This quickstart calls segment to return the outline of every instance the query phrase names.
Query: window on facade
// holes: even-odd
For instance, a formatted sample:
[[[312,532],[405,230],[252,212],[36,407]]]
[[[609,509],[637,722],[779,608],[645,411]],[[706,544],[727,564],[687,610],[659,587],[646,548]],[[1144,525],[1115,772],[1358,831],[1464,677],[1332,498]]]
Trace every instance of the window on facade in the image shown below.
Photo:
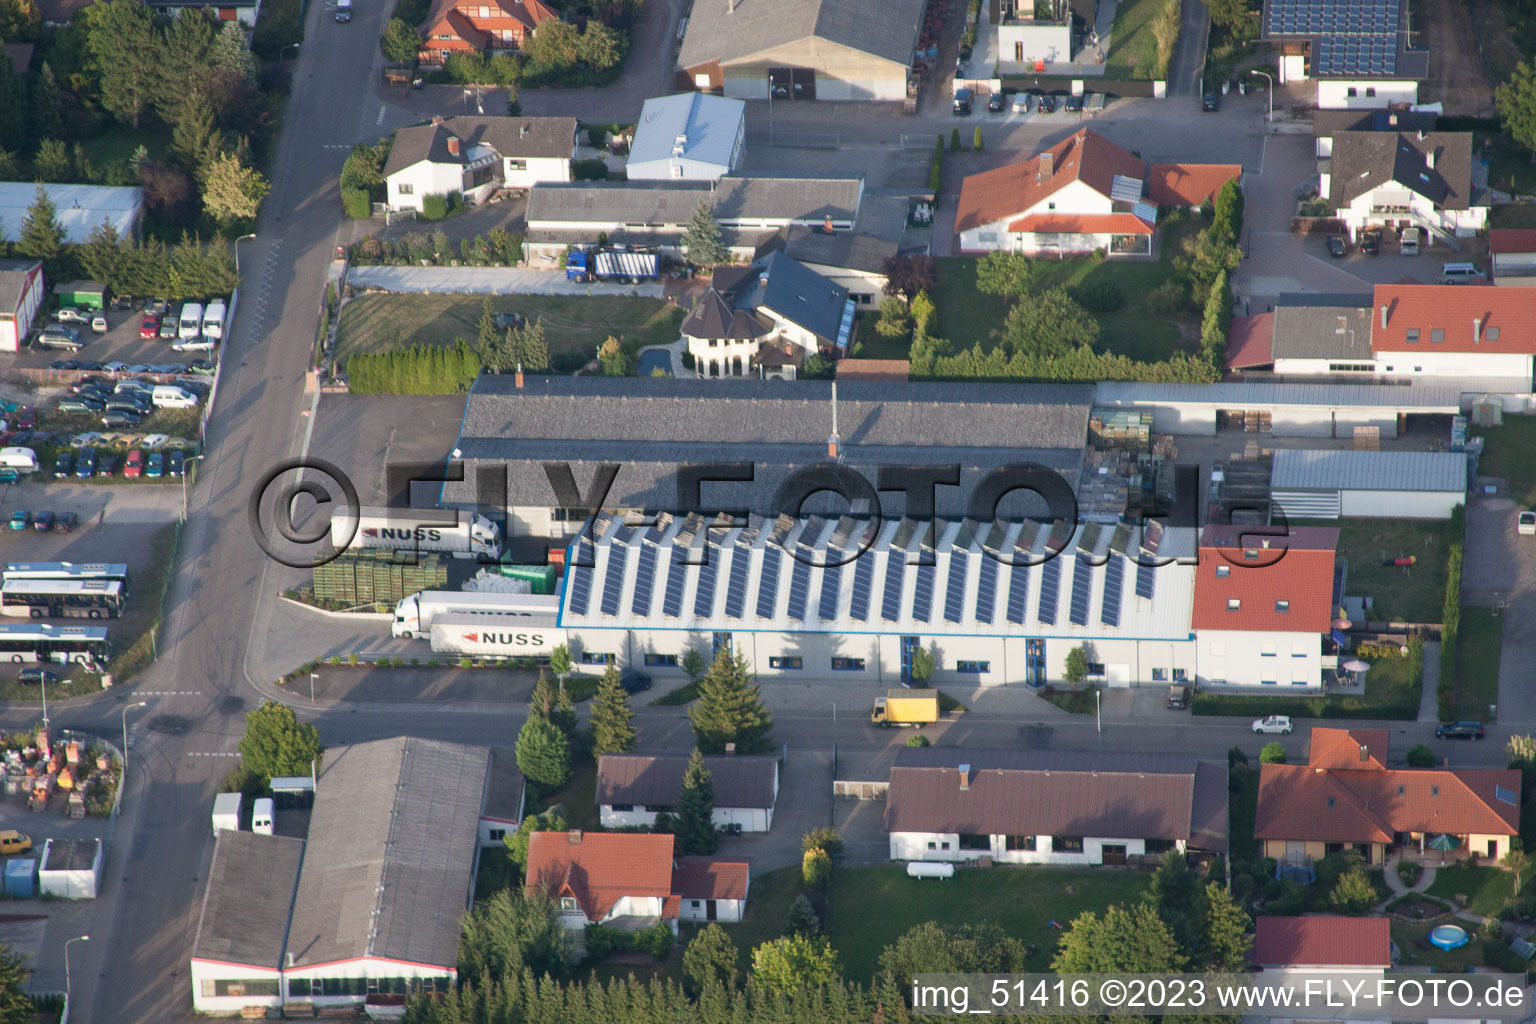
[[[1167,669],[1161,668],[1152,668],[1152,681],[1157,682],[1166,681],[1167,677]]]
[[[1376,96],[1376,87],[1366,87],[1366,95],[1368,98],[1372,98]]]
[[[574,912],[578,910],[578,906],[576,898],[571,896],[562,896],[560,899],[560,910],[563,912]]]
[[[204,998],[261,996],[276,997],[280,995],[278,978],[271,979],[203,979],[202,984],[202,994]]]
[[[493,828],[488,830],[488,838],[493,842],[499,842],[505,839],[506,829]]]
[[[1401,796],[1405,795],[1405,786],[1401,784],[1397,786],[1397,795]]]
[[[1484,329],[1484,335],[1485,339],[1491,342],[1495,342],[1499,340],[1499,328],[1495,326],[1491,326]]]
[[[582,651],[578,659],[580,664],[597,665],[611,665],[616,663],[616,655],[609,653],[587,651]]]
[[[1217,565],[1215,572],[1217,578],[1230,578],[1230,565]]]
[[[1226,603],[1227,610],[1232,611],[1240,610],[1241,606],[1241,600],[1237,598],[1229,598]]]
[[[527,168],[527,161],[524,159],[506,159],[506,166],[508,171],[525,171]]]
[[[614,812],[623,813],[631,812],[634,808],[634,805],[630,804],[612,804],[611,807]]]
[[[967,834],[961,833],[958,839],[958,848],[962,850],[991,850],[990,835],[978,834]]]
[[[932,851],[937,849],[937,845],[935,841],[929,841],[927,844],[927,849]]]
[[[964,674],[983,674],[990,671],[990,663],[986,661],[969,660],[971,661],[956,661],[955,672]]]
[[[1266,686],[1274,686],[1278,684],[1276,679],[1267,679],[1261,679],[1261,685]]]
[[[769,665],[771,669],[794,670],[801,670],[803,667],[803,658],[799,656],[777,656],[769,658]]]
[[[413,184],[405,183],[401,183],[397,185],[397,191],[399,195],[410,195],[414,194],[414,188]]]
[[[1087,662],[1085,665],[1085,670],[1088,677],[1101,677],[1105,675],[1105,667],[1103,663],[1093,662]]]
[[[865,668],[865,659],[859,658],[831,658],[831,669],[835,671],[863,671]]]
[[[474,169],[471,173],[471,187],[477,187],[491,181],[493,177],[493,168],[490,166],[483,167]]]
[[[646,804],[643,809],[648,813],[670,813],[673,809],[670,805],[656,805]]]
[[[978,241],[982,243],[991,243],[995,244],[998,240],[998,236],[997,232],[978,232]]]
[[[1347,87],[1347,96],[1351,98],[1357,97],[1358,92],[1356,87]]]
[[[1073,837],[1057,836],[1052,838],[1052,851],[1060,853],[1079,853],[1084,851],[1083,837]]]
[[[702,909],[703,901],[699,900],[690,900],[692,910],[697,910]]]
[[[1434,784],[1431,788],[1431,797],[1439,797],[1439,786]]]
[[[1430,340],[1432,344],[1444,343],[1444,330],[1436,328],[1431,330],[1431,335]]]
[[[679,657],[677,654],[669,654],[647,653],[644,656],[644,664],[649,667],[659,667],[663,666],[674,667],[678,665]]]
[[[1175,682],[1184,682],[1188,680],[1188,673],[1186,669],[1180,668],[1174,668],[1172,671],[1172,677]]]
[[[1027,836],[1019,835],[1008,835],[1006,839],[1005,848],[1010,851],[1017,851],[1032,852],[1036,850],[1036,837],[1032,835]]]

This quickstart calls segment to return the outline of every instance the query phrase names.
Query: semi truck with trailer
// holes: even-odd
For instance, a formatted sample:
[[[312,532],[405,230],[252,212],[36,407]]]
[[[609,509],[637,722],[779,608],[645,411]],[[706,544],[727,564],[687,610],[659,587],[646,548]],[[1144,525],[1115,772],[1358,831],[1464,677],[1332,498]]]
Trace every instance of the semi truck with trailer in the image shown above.
[[[558,612],[558,596],[521,593],[424,591],[403,598],[396,606],[391,631],[395,638],[432,638],[435,621],[440,617],[469,618],[489,629],[526,632],[527,622],[520,621],[529,617],[549,620],[551,627]],[[524,651],[531,655],[539,652]]]
[[[436,653],[483,658],[547,657],[555,647],[565,642],[565,631],[557,628],[555,616],[549,615],[492,616],[459,613],[435,615],[430,626],[431,650]]]
[[[566,268],[567,280],[575,282],[609,281],[636,284],[659,277],[661,273],[661,256],[654,250],[619,249],[591,247],[577,248],[570,250]]]
[[[502,553],[503,543],[500,526],[477,513],[449,509],[417,509],[382,507],[361,507],[355,515],[345,511],[333,515],[331,522],[331,542],[339,550],[366,548],[383,548],[429,552],[444,552],[460,558],[481,558],[498,561]]]
[[[889,690],[885,696],[876,699],[871,715],[871,723],[881,727],[901,726],[923,726],[937,721],[940,715],[937,692],[927,691]]]

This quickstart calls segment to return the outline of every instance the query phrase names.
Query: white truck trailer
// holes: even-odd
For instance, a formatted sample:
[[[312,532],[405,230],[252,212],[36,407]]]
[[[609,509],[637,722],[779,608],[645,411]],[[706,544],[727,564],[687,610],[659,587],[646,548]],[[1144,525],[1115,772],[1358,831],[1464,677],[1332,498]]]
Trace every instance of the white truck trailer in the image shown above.
[[[221,793],[216,796],[211,818],[212,829],[215,834],[221,830],[240,831],[240,813],[242,801],[242,793]]]
[[[502,552],[502,533],[497,524],[475,513],[451,509],[416,509],[381,507],[361,507],[355,516],[347,512],[340,512],[331,518],[331,542],[339,550],[362,548],[382,548],[428,552],[445,552],[461,558],[499,559]]]
[[[432,652],[484,658],[547,657],[555,647],[565,642],[565,631],[557,628],[555,617],[551,615],[521,616],[513,620],[503,617],[498,622],[484,615],[462,614],[440,614],[433,619],[430,630]]]
[[[524,624],[518,620],[531,616],[549,619],[552,625],[558,611],[558,596],[552,595],[424,591],[406,597],[397,604],[391,631],[395,638],[431,638],[435,619],[445,615],[471,619],[487,628],[504,629],[520,629]]]

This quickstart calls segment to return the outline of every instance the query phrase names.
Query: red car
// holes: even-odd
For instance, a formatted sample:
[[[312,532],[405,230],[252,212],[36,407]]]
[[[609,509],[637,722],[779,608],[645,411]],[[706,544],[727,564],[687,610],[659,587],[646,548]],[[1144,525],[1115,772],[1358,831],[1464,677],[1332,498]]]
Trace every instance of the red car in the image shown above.
[[[157,338],[159,331],[159,319],[152,316],[146,316],[141,320],[141,324],[138,332],[141,339],[147,339],[152,340]]]
[[[128,478],[137,478],[141,476],[144,464],[144,455],[142,451],[136,449],[128,452],[123,469],[123,477]]]
[[[36,427],[36,422],[37,414],[35,408],[29,406],[25,406],[20,408],[16,414],[16,418],[15,423],[18,430],[34,430]]]

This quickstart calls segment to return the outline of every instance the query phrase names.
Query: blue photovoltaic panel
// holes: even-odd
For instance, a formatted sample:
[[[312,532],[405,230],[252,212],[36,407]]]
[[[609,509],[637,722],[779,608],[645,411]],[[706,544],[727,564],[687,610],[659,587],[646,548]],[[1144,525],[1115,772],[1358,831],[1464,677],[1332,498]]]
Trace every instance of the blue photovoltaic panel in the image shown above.
[[[1009,591],[1007,599],[1006,616],[1008,622],[1022,624],[1026,613],[1029,584],[1030,566],[1022,564],[1017,564],[1012,567]]]
[[[966,552],[953,552],[947,581],[944,617],[947,622],[960,623],[963,617],[963,604],[970,555]]]
[[[821,572],[822,582],[818,606],[818,617],[825,622],[836,619],[839,596],[841,567],[840,563],[844,556],[840,549],[830,546],[826,549],[824,567]]]
[[[998,568],[998,562],[988,554],[983,552],[978,571],[978,583],[975,610],[975,620],[979,623],[991,624],[993,616]]]
[[[882,618],[887,621],[898,621],[900,616],[900,600],[904,582],[906,552],[892,549],[888,555],[882,609]]]
[[[757,607],[757,617],[765,619],[772,618],[774,614],[782,549],[770,543],[763,551],[762,568],[759,583]]]
[[[1125,566],[1125,559],[1121,556],[1112,556],[1106,565],[1104,588],[1101,610],[1101,621],[1104,625],[1119,627],[1123,594],[1123,585]]]
[[[1055,623],[1059,593],[1061,564],[1060,557],[1045,562],[1042,567],[1042,576],[1037,620],[1043,624],[1051,625]]]
[[[1069,618],[1072,623],[1078,625],[1086,625],[1088,620],[1093,568],[1083,557],[1076,557],[1074,563],[1073,584],[1069,610]]]
[[[618,615],[629,548],[622,544],[614,543],[609,546],[607,568],[600,607],[603,615]]]
[[[807,561],[814,556],[814,552],[802,546],[798,551],[799,556],[793,560],[787,603],[787,616],[793,621],[803,621],[807,602],[809,598],[811,566]]]
[[[706,547],[702,553],[708,560],[698,567],[694,612],[695,617],[709,617],[712,612],[718,564],[720,559],[724,557],[723,552]]]
[[[577,546],[573,565],[571,571],[569,609],[572,614],[585,615],[589,604],[591,587],[594,570],[592,566],[593,546],[584,536]]]
[[[1154,597],[1155,581],[1155,566],[1145,563],[1138,563],[1135,592],[1138,597],[1150,600]]]
[[[647,542],[641,545],[637,566],[635,585],[632,600],[632,614],[639,616],[648,616],[654,582],[655,572],[658,559],[658,550],[655,544]]]
[[[936,565],[918,565],[916,568],[913,601],[913,620],[927,623],[930,619],[936,572]]]
[[[875,558],[871,552],[866,552],[856,560],[850,599],[849,616],[851,620],[862,622],[867,620],[872,589]]]
[[[732,551],[724,610],[726,616],[732,618],[741,618],[744,609],[751,554],[749,549],[738,546]]]
[[[686,549],[675,545],[671,549],[668,565],[667,578],[664,591],[663,614],[669,617],[679,617],[681,610],[687,572],[687,567],[684,563]]]

